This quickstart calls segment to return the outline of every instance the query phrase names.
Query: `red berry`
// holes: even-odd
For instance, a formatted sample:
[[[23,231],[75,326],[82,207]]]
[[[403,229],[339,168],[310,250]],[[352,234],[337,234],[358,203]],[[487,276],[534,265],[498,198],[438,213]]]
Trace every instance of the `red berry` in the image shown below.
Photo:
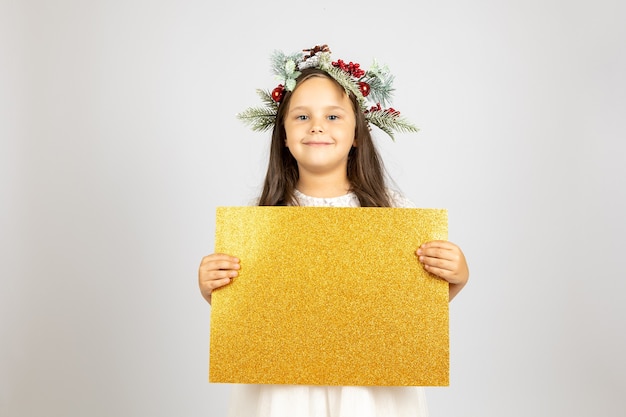
[[[282,100],[284,91],[284,86],[281,84],[280,84],[272,91],[271,95],[272,99],[276,102],[280,102]]]
[[[366,97],[369,95],[370,91],[370,86],[368,83],[364,82],[360,81],[362,82],[359,82],[359,87],[361,92],[364,97]]]

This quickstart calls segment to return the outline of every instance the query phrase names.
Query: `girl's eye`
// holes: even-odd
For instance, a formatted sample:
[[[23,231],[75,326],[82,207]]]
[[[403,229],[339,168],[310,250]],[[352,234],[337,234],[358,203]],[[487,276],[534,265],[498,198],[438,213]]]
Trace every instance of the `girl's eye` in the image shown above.
[[[300,120],[307,120],[308,118],[308,116],[304,115],[301,115],[297,116],[297,119]]]
[[[332,115],[328,116],[328,119],[331,120],[337,120],[338,118],[339,117],[335,115]]]

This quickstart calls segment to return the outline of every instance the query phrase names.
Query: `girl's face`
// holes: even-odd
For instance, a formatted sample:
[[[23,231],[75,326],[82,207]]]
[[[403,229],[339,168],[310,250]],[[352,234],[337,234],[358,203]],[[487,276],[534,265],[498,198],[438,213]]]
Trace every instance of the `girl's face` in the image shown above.
[[[286,134],[286,145],[298,164],[298,168],[301,176],[308,174],[323,175],[336,173],[345,176],[347,171],[348,154],[355,144],[355,129],[356,121],[351,101],[343,89],[333,81],[325,77],[312,77],[300,83],[291,96],[284,123]]]

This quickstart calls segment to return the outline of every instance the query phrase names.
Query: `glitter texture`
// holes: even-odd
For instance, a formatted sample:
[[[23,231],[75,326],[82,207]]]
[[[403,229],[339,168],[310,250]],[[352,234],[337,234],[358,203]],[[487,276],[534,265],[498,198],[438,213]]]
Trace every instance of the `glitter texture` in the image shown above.
[[[218,207],[216,215],[215,251],[240,257],[241,266],[240,275],[229,285],[213,292],[212,300],[209,366],[209,381],[222,383],[341,385],[447,386],[449,382],[449,344],[448,283],[426,272],[418,261],[415,252],[419,245],[430,240],[447,239],[447,211],[442,209],[294,207]]]

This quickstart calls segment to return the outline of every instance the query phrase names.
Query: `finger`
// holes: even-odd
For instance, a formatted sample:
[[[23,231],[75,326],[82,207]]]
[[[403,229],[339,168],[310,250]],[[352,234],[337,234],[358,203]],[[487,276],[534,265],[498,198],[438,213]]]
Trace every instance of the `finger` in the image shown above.
[[[426,249],[424,248],[437,248],[435,247],[444,248],[449,248],[455,245],[450,242],[445,240],[432,240],[434,241],[429,241],[422,244],[420,248]]]
[[[203,265],[218,261],[226,261],[234,263],[239,263],[239,259],[235,257],[226,254],[220,253],[216,253],[214,254],[208,255],[202,258],[201,263],[201,265]]]
[[[453,275],[451,271],[433,266],[425,265],[424,264],[424,269],[425,267],[426,271],[436,276],[449,282],[453,277]]]
[[[457,271],[452,271],[432,266],[424,265],[425,270],[430,273],[446,281],[451,284],[458,284],[467,281],[467,278],[463,279],[459,277]]]
[[[212,282],[216,281],[227,280],[231,280],[235,278],[239,275],[238,271],[232,270],[214,270],[201,274],[200,273],[199,281],[201,285]]]
[[[455,253],[455,251],[448,249],[436,247],[432,247],[424,249],[418,249],[417,254],[426,258],[435,258],[453,261],[458,259],[458,254]]]
[[[204,273],[200,275],[200,281],[205,282],[219,280],[229,278],[227,279],[232,279],[238,277],[238,271],[234,270],[211,270]]]
[[[239,270],[241,265],[237,262],[232,262],[228,260],[219,260],[210,262],[200,267],[206,271],[215,270]]]
[[[239,270],[240,268],[239,259],[228,255],[220,254],[215,254],[204,257],[199,268],[199,274],[205,274],[209,273],[214,270]]]
[[[229,278],[221,278],[223,279],[209,281],[202,283],[203,291],[209,294],[214,290],[225,286],[231,283],[233,279]]]
[[[435,268],[448,271],[455,271],[455,263],[449,260],[438,258],[428,257],[424,256],[420,256],[419,261],[426,267]]]

